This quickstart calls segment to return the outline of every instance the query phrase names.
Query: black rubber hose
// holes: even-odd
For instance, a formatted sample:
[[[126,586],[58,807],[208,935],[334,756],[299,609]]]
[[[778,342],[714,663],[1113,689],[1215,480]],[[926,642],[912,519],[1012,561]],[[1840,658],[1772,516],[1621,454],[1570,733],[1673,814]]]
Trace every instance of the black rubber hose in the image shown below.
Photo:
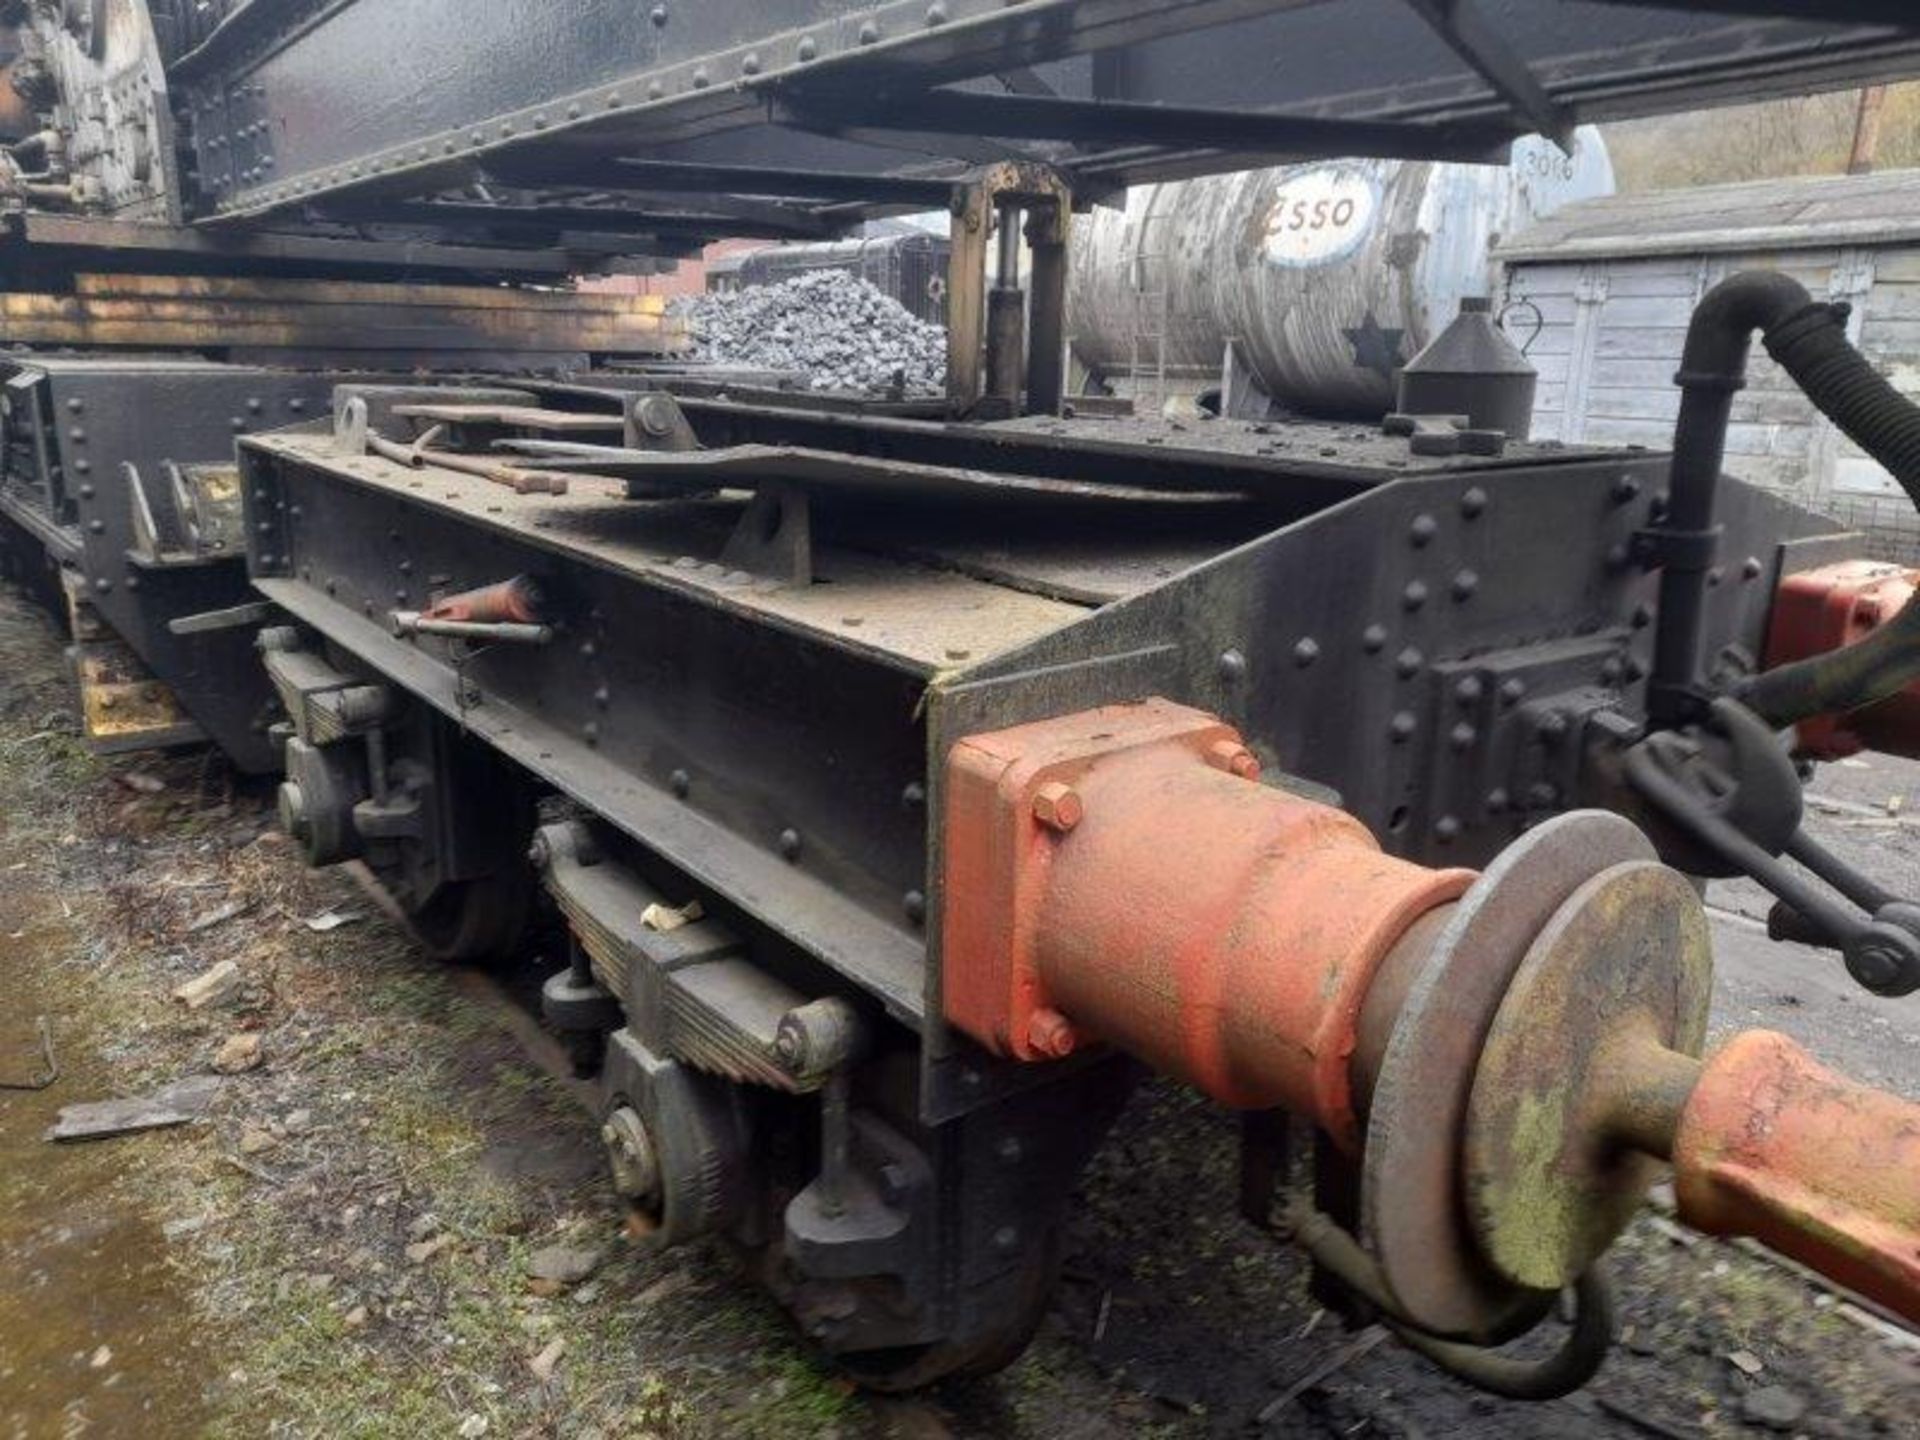
[[[1811,303],[1797,313],[1767,327],[1763,339],[1767,351],[1795,380],[1824,415],[1888,471],[1916,503],[1920,505],[1920,407],[1898,392],[1845,336],[1845,307]]]
[[[1742,702],[1777,729],[1817,715],[1844,714],[1895,695],[1920,673],[1920,605],[1911,600],[1893,617],[1858,641],[1834,651],[1786,664],[1747,679],[1735,693]]]
[[[1384,1322],[1405,1344],[1460,1379],[1490,1393],[1517,1400],[1544,1401],[1570,1394],[1584,1385],[1601,1369],[1614,1337],[1615,1313],[1610,1288],[1596,1266],[1573,1284],[1574,1315],[1571,1330],[1558,1349],[1540,1358],[1517,1358],[1480,1346],[1443,1339],[1421,1329],[1401,1313],[1373,1259],[1345,1229],[1309,1204],[1298,1202],[1288,1207],[1287,1222],[1295,1241],[1318,1263],[1379,1311]]]

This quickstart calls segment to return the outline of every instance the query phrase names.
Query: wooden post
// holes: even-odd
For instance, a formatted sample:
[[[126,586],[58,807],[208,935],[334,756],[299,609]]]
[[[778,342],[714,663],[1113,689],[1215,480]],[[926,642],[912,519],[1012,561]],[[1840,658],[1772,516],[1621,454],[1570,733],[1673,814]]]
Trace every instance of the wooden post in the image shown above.
[[[1881,128],[1881,122],[1886,94],[1886,85],[1869,85],[1861,89],[1847,170],[1848,174],[1863,174],[1871,172],[1875,163]]]
[[[958,193],[951,215],[947,305],[947,394],[949,411],[958,417],[971,411],[982,394],[983,345],[986,304],[986,270],[994,188],[987,181],[975,181]]]

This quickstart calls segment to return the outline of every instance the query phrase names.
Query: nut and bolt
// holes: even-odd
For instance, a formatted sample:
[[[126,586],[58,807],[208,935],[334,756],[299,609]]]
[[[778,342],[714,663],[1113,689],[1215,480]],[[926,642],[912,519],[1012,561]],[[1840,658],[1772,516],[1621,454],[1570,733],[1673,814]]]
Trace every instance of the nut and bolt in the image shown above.
[[[1244,745],[1236,741],[1220,740],[1210,745],[1207,756],[1208,762],[1215,768],[1241,779],[1257,780],[1261,772],[1260,760]]]
[[[1071,1054],[1076,1047],[1078,1038],[1072,1025],[1064,1015],[1048,1006],[1034,1011],[1029,1018],[1027,1040],[1032,1049],[1050,1058],[1063,1058]]]
[[[1077,791],[1063,782],[1049,782],[1039,787],[1034,793],[1031,804],[1033,816],[1041,825],[1060,833],[1066,833],[1079,824],[1084,814],[1083,802]]]

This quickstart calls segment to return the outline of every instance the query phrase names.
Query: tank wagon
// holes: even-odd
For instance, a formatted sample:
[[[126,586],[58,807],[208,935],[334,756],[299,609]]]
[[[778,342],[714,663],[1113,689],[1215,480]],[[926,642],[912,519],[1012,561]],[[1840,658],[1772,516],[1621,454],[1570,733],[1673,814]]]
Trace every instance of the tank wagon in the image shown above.
[[[631,7],[606,0],[461,8],[393,1],[9,8],[44,138],[13,148],[11,361],[0,506],[27,566],[60,582],[82,640],[125,647],[89,715],[172,700],[237,756],[278,765],[283,820],[312,863],[364,862],[437,955],[475,961],[506,954],[541,896],[566,919],[571,951],[541,1004],[598,1084],[612,1181],[655,1245],[726,1236],[815,1338],[868,1384],[903,1388],[1017,1354],[1043,1306],[1075,1177],[1140,1075],[1162,1071],[1247,1114],[1242,1207],[1307,1250],[1328,1300],[1492,1392],[1541,1399],[1591,1377],[1612,1333],[1602,1256],[1664,1165],[1688,1224],[1762,1241],[1920,1320],[1920,1113],[1757,1031],[1703,1054],[1712,949],[1693,877],[1747,874],[1776,895],[1775,932],[1825,949],[1885,1005],[1920,988],[1920,911],[1806,836],[1799,764],[1865,743],[1911,751],[1920,618],[1910,575],[1853,561],[1857,537],[1720,472],[1729,412],[1754,334],[1811,400],[1910,489],[1920,489],[1920,418],[1852,352],[1837,311],[1774,274],[1730,278],[1693,315],[1670,451],[1531,443],[1447,412],[1313,425],[1083,418],[1062,403],[1063,306],[1073,206],[1112,187],[1274,156],[1495,160],[1529,130],[1567,141],[1577,121],[1920,69],[1920,39],[1883,5],[1788,21],[1768,6],[1500,5],[1410,6],[1388,26],[1371,5],[1063,0]],[[756,393],[630,362],[672,344],[653,316],[550,293],[556,275],[741,233],[806,235],[933,203],[951,212],[949,397],[938,406]],[[1555,1343],[1523,1360],[1499,1348],[1544,1323]],[[1433,371],[1468,408],[1474,377]]]
[[[1136,186],[1121,206],[1097,208],[1076,230],[1068,313],[1073,352],[1095,382],[1150,395],[1211,389],[1231,368],[1250,392],[1239,399],[1240,414],[1254,405],[1312,417],[1376,418],[1394,406],[1394,374],[1449,323],[1462,299],[1490,293],[1493,246],[1573,202],[1612,193],[1612,166],[1598,129],[1577,130],[1568,151],[1537,135],[1516,141],[1505,166],[1340,158]]]

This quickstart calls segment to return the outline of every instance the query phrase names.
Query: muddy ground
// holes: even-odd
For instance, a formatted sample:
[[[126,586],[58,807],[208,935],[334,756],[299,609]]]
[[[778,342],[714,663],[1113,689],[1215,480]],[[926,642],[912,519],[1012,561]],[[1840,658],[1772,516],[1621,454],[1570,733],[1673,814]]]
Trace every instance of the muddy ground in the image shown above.
[[[1235,1121],[1174,1088],[1152,1087],[1132,1106],[1083,1185],[1059,1294],[1032,1350],[1004,1374],[899,1402],[865,1398],[810,1353],[716,1246],[646,1257],[627,1246],[586,1115],[524,1048],[485,984],[425,962],[346,875],[307,872],[274,833],[266,789],[236,784],[207,756],[96,761],[76,743],[56,635],[42,614],[0,592],[0,1082],[30,1083],[43,1066],[37,1020],[46,1017],[61,1075],[47,1090],[0,1089],[0,1437],[67,1436],[1007,1436],[1051,1440],[1114,1435],[1685,1436],[1742,1433],[1761,1425],[1808,1436],[1920,1435],[1920,1348],[1818,1288],[1729,1245],[1686,1238],[1656,1214],[1638,1224],[1617,1256],[1623,1343],[1584,1395],[1532,1408],[1475,1395],[1388,1343],[1357,1354],[1353,1336],[1307,1299],[1300,1263],[1234,1214]],[[1920,1096],[1920,1002],[1872,1001],[1816,955],[1767,945],[1754,932],[1755,896],[1734,886],[1717,892],[1722,1025],[1773,1024],[1868,1078]],[[1878,758],[1826,771],[1819,820],[1831,839],[1920,890],[1920,829],[1887,806],[1920,790],[1920,769]],[[217,1080],[207,1117],[194,1125],[80,1145],[50,1145],[41,1136],[58,1107],[207,1075],[237,1034],[258,1039],[260,1064]],[[226,1004],[188,1012],[169,992],[226,959],[245,981]],[[565,1285],[531,1278],[536,1253],[558,1245],[589,1252],[592,1273]]]

